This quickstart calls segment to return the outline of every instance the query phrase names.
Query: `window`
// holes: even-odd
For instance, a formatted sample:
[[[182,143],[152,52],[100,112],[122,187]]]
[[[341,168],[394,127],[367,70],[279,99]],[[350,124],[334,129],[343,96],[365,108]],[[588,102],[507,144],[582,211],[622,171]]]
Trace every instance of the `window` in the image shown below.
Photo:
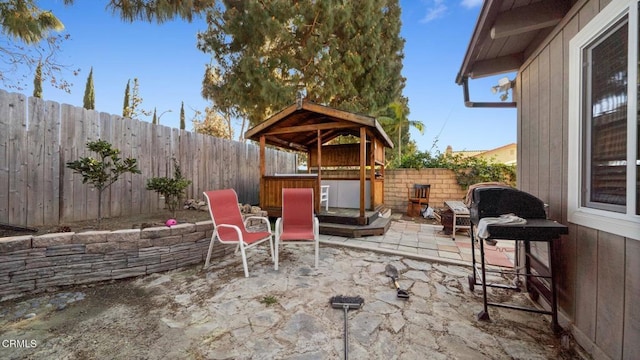
[[[611,29],[583,50],[583,96],[584,109],[581,121],[584,129],[583,139],[584,147],[581,160],[583,167],[582,177],[585,182],[581,196],[583,206],[621,212],[625,212],[626,199],[627,129],[628,41],[628,22],[625,17],[622,22]]]
[[[639,69],[638,0],[614,0],[571,40],[569,64],[569,181],[568,197],[569,205],[569,221],[582,225],[633,238],[640,239],[640,152],[639,117],[638,79]]]

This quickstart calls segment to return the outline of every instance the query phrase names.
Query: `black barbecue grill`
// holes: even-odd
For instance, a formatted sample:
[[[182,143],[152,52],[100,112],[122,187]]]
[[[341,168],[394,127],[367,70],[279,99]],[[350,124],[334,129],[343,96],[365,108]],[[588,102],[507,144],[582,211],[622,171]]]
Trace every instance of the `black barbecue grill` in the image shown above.
[[[547,218],[545,205],[541,200],[530,194],[510,187],[480,187],[472,190],[470,210],[473,274],[469,276],[469,287],[473,292],[475,285],[482,285],[484,309],[478,315],[478,319],[489,321],[488,306],[494,306],[552,315],[552,329],[557,332],[559,328],[557,320],[557,302],[552,241],[564,234],[568,234],[568,227]],[[484,252],[484,241],[479,238],[480,258],[480,270],[477,265],[474,245],[476,241],[474,230],[483,218],[498,217],[504,214],[513,214],[527,221],[523,224],[488,224],[487,229],[490,236],[485,240],[514,240],[518,249],[518,241],[524,241],[525,261],[524,267],[517,264],[514,273],[517,277],[513,285],[486,283],[486,274],[492,272],[506,273],[505,271],[490,270],[486,268]],[[526,279],[526,289],[535,301],[541,293],[551,307],[550,311],[510,304],[487,302],[487,287],[493,287],[520,291],[520,285],[519,278],[522,274]],[[531,254],[531,241],[540,241],[548,243],[548,266]],[[516,263],[520,260],[516,251]]]

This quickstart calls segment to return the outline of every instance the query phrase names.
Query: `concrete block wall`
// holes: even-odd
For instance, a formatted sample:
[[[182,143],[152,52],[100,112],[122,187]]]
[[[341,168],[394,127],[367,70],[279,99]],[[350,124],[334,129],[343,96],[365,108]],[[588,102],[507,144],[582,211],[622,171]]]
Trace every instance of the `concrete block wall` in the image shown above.
[[[463,190],[457,182],[454,172],[448,169],[427,168],[429,169],[395,169],[385,170],[385,189],[384,204],[393,210],[399,212],[406,212],[407,208],[408,189],[413,187],[414,184],[431,184],[429,204],[433,209],[444,207],[444,201],[451,200],[462,200],[466,195],[466,190]]]
[[[0,238],[0,299],[9,295],[42,291],[51,287],[81,284],[139,276],[201,263],[205,260],[213,228],[212,221],[204,221],[193,224],[181,224],[171,227],[155,227],[151,228],[111,231],[95,231],[79,233],[57,233],[38,236],[25,236]],[[212,259],[218,258],[234,251],[235,246],[214,246]]]

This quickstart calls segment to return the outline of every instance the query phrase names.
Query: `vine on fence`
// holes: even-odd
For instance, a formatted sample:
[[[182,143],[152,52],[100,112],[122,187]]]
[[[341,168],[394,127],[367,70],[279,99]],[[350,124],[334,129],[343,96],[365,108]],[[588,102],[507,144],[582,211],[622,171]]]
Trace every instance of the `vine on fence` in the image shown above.
[[[516,167],[513,165],[502,164],[495,161],[477,157],[465,157],[460,154],[443,154],[439,153],[434,157],[428,152],[417,152],[402,157],[399,168],[412,168],[416,169],[429,168],[444,168],[449,169],[455,172],[458,184],[465,190],[471,185],[482,182],[501,182],[515,187],[516,179]]]

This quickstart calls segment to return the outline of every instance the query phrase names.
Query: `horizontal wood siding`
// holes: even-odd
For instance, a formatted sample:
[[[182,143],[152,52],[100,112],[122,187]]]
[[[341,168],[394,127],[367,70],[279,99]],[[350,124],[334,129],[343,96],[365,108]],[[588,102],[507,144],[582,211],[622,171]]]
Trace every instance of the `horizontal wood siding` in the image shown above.
[[[640,354],[640,307],[635,299],[640,298],[640,239],[629,239],[569,223],[571,233],[553,244],[557,262],[559,301],[560,310],[568,318],[577,341],[595,357],[606,357],[614,359],[638,359]],[[569,41],[611,1],[576,1],[580,8],[570,12],[574,16],[564,21],[564,27],[538,48],[526,50],[526,54],[534,54],[518,72],[515,96],[518,103],[518,187],[522,190],[533,194],[549,205],[549,218],[567,224],[568,121],[569,57]]]
[[[257,146],[171,128],[109,114],[25,96],[0,90],[0,223],[30,226],[94,219],[98,217],[98,192],[89,185],[82,183],[82,176],[73,173],[65,164],[87,156],[98,156],[86,149],[87,142],[103,139],[121,151],[120,158],[134,157],[142,174],[125,174],[104,192],[102,200],[102,217],[111,217],[157,211],[165,206],[158,193],[146,189],[146,182],[153,177],[174,177],[173,157],[178,160],[184,177],[192,181],[186,193],[187,198],[202,199],[202,191],[225,188],[235,188],[242,203],[258,204],[259,198],[259,151]],[[275,172],[291,173],[296,169],[296,154],[270,149],[266,153],[266,165]]]
[[[321,151],[322,166],[359,166],[360,162],[360,149],[359,144],[340,144],[338,145],[326,145],[322,146]],[[314,145],[311,150],[311,158],[309,163],[313,168],[317,162],[317,149]]]

